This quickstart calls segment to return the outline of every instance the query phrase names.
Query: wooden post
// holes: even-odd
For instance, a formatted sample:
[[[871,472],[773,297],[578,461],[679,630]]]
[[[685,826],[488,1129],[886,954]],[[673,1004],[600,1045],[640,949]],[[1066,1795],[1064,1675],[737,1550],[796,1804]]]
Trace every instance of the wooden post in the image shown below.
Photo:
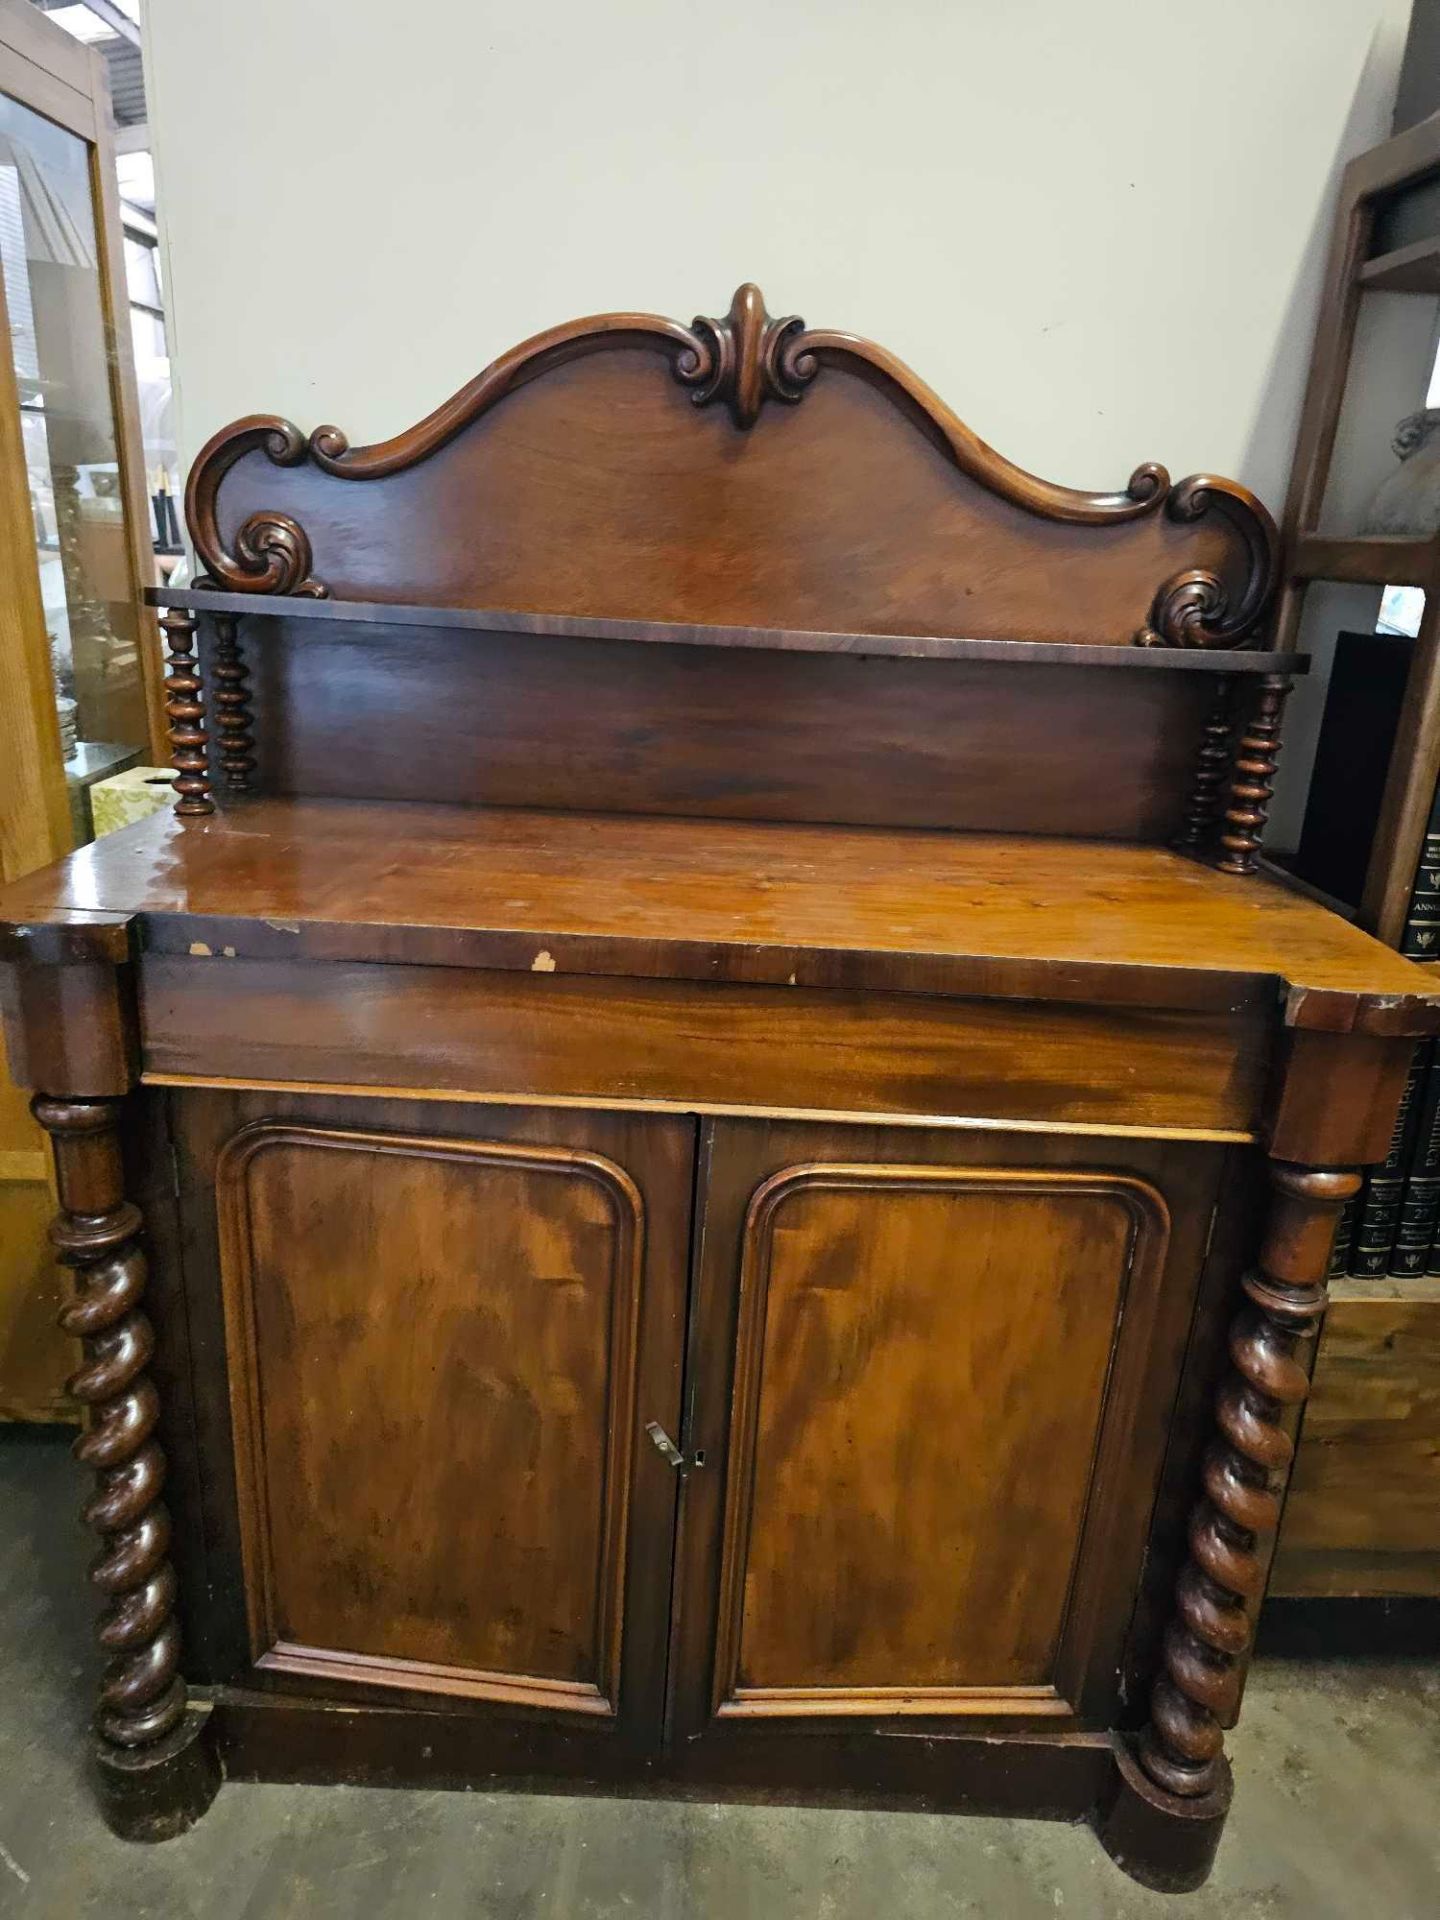
[[[1204,725],[1183,824],[1174,842],[1176,849],[1196,853],[1209,847],[1219,820],[1222,794],[1231,762],[1234,727],[1235,685],[1233,676],[1222,675]]]
[[[1143,1883],[1167,1891],[1188,1891],[1207,1878],[1229,1807],[1232,1786],[1223,1733],[1234,1723],[1294,1453],[1293,1418],[1307,1395],[1315,1344],[1327,1302],[1325,1278],[1339,1212],[1361,1183],[1353,1169],[1309,1168],[1271,1160],[1271,1194],[1258,1263],[1241,1281],[1244,1303],[1229,1331],[1230,1364],[1215,1399],[1216,1435],[1204,1457],[1201,1498],[1192,1515],[1158,1673],[1150,1693],[1150,1715],[1133,1751],[1121,1747],[1115,1797],[1099,1823],[1100,1838],[1118,1862]]]
[[[53,1144],[60,1209],[51,1233],[60,1260],[75,1276],[75,1292],[60,1316],[63,1329],[81,1340],[83,1360],[67,1387],[90,1415],[74,1453],[97,1477],[83,1516],[103,1543],[89,1576],[105,1601],[96,1635],[108,1658],[93,1728],[101,1811],[114,1832],[128,1839],[159,1840],[181,1832],[198,1818],[217,1791],[221,1774],[208,1734],[208,1708],[191,1708],[182,1676],[170,1518],[162,1497],[167,1464],[156,1434],[162,1408],[149,1368],[156,1337],[142,1306],[148,1276],[140,1209],[125,1197],[119,1127],[121,1108],[138,1072],[137,1035],[125,977],[129,969],[129,921],[97,917],[79,931],[45,924],[15,936],[2,956],[15,966],[17,1020],[11,1032],[26,1082],[39,1088],[31,1109]]]
[[[1222,871],[1247,875],[1256,871],[1278,761],[1281,714],[1291,684],[1287,676],[1266,674],[1261,680],[1257,702],[1239,743],[1221,837],[1224,852],[1216,863]]]
[[[1294,1454],[1294,1437],[1326,1307],[1329,1262],[1340,1212],[1361,1185],[1356,1167],[1383,1158],[1413,1050],[1413,1039],[1315,1032],[1289,1033],[1275,1080],[1266,1128],[1270,1193],[1255,1263],[1240,1278],[1241,1305],[1228,1333],[1229,1362],[1213,1402],[1215,1433],[1202,1462],[1200,1498],[1190,1518],[1186,1551],[1175,1578],[1174,1603],[1150,1691],[1148,1720],[1133,1746],[1120,1742],[1113,1786],[1095,1821],[1102,1844],[1133,1877],[1162,1891],[1186,1891],[1208,1876],[1228,1810],[1232,1786],[1223,1735],[1236,1718]]]
[[[214,811],[208,768],[207,735],[203,720],[202,683],[195,651],[197,622],[193,613],[180,608],[167,608],[160,618],[169,649],[168,672],[165,680],[167,713],[172,747],[172,763],[177,770],[175,812],[181,816],[208,815]]]
[[[255,764],[248,670],[240,645],[238,617],[228,614],[216,614],[213,619],[215,643],[211,665],[215,683],[214,704],[222,773],[227,791],[237,793],[247,791]]]

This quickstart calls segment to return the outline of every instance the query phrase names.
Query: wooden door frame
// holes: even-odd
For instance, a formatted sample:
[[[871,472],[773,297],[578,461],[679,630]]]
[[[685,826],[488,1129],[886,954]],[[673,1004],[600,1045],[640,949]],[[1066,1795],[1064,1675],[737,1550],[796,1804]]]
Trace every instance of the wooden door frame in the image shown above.
[[[31,517],[17,383],[9,347],[9,320],[4,279],[0,276],[0,430],[0,574],[10,585],[0,599],[0,660],[19,668],[11,697],[0,704],[0,878],[10,881],[60,858],[73,844],[62,752]]]
[[[0,0],[0,91],[86,142],[95,222],[104,341],[114,419],[131,590],[140,645],[140,665],[149,737],[146,750],[153,764],[163,764],[167,755],[161,650],[155,613],[143,603],[143,589],[159,582],[149,535],[150,521],[123,252],[123,227],[115,170],[108,75],[103,57],[45,19],[27,0]],[[0,514],[10,519],[7,547],[21,528],[28,532],[28,498],[22,519],[14,519],[13,487],[0,472]],[[67,826],[64,842],[35,863],[42,864],[68,850],[71,840]],[[4,384],[0,383],[0,409],[12,404]],[[8,368],[3,380],[13,386],[13,369]]]

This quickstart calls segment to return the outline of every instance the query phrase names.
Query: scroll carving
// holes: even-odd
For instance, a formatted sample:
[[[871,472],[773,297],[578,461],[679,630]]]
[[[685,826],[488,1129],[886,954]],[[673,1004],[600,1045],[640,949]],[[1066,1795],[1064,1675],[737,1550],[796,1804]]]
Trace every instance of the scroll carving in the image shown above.
[[[1060,486],[1030,473],[1004,458],[970,429],[925,382],[889,351],[859,336],[840,331],[808,329],[797,319],[767,322],[766,353],[775,377],[769,391],[782,400],[798,399],[824,365],[844,366],[861,373],[912,415],[916,415],[962,473],[984,489],[1040,517],[1072,525],[1094,526],[1126,522],[1151,515],[1162,506],[1170,490],[1169,473],[1157,462],[1137,466],[1122,491],[1114,493],[1093,493]],[[751,292],[759,302],[758,289],[742,288],[735,298]]]
[[[1240,536],[1246,559],[1246,573],[1240,592],[1232,596],[1218,574],[1208,569],[1188,569],[1175,574],[1158,589],[1147,624],[1135,636],[1136,645],[1213,648],[1241,645],[1252,636],[1273,596],[1278,578],[1278,534],[1271,516],[1254,494],[1231,481],[1200,473],[1178,483],[1169,493],[1165,509],[1167,518],[1181,525],[1197,522],[1213,511],[1220,514]]]
[[[85,1509],[85,1521],[100,1534],[103,1546],[90,1577],[107,1601],[96,1635],[111,1659],[101,1683],[96,1729],[103,1740],[126,1750],[150,1747],[174,1731],[186,1715],[186,1687],[179,1673],[179,1633],[175,1618],[177,1579],[169,1557],[171,1522],[161,1496],[167,1466],[154,1436],[159,1416],[158,1394],[147,1370],[154,1348],[154,1332],[140,1305],[148,1277],[138,1209],[122,1197],[116,1101],[37,1097],[32,1111],[53,1140],[63,1208],[51,1233],[61,1261],[77,1273],[77,1292],[60,1317],[63,1330],[83,1341],[84,1361],[67,1390],[91,1412],[90,1424],[75,1446],[76,1457],[97,1473],[97,1489]]]
[[[1224,521],[1241,548],[1240,582],[1207,566],[1177,572],[1160,586],[1134,639],[1144,646],[1227,647],[1246,644],[1257,628],[1275,589],[1278,539],[1272,518],[1252,495],[1232,482],[1201,473],[1172,486],[1167,469],[1153,462],[1138,466],[1118,492],[1088,492],[1053,484],[1011,463],[980,439],[907,365],[873,342],[845,332],[807,328],[798,316],[771,318],[756,285],[740,286],[723,318],[697,317],[690,326],[658,315],[620,312],[593,316],[550,329],[510,350],[416,426],[386,441],[354,448],[340,427],[321,425],[307,439],[296,426],[276,416],[250,415],[215,435],[198,457],[187,488],[186,515],[200,562],[220,587],[269,594],[323,594],[328,590],[312,573],[311,541],[295,518],[277,509],[251,512],[226,548],[216,503],[224,478],[240,459],[259,451],[280,468],[309,464],[336,478],[361,482],[399,473],[429,458],[520,386],[581,355],[619,347],[652,349],[664,359],[698,408],[724,404],[739,431],[752,430],[768,401],[796,405],[827,367],[838,367],[869,382],[936,444],[959,471],[977,486],[1039,518],[1078,527],[1114,526],[1159,514],[1181,527],[1215,516]]]
[[[1225,1781],[1224,1732],[1235,1716],[1253,1631],[1253,1614],[1266,1582],[1269,1538],[1277,1525],[1294,1451],[1287,1418],[1309,1395],[1309,1373],[1300,1351],[1317,1335],[1327,1302],[1325,1277],[1335,1220],[1361,1182],[1353,1171],[1305,1168],[1275,1161],[1270,1170],[1273,1195],[1260,1266],[1242,1281],[1247,1302],[1230,1329],[1230,1369],[1216,1397],[1217,1436],[1203,1464],[1203,1497],[1190,1520],[1188,1554],[1175,1586],[1175,1614],[1165,1638],[1162,1670],[1152,1689],[1149,1722],[1139,1739],[1139,1764],[1156,1787],[1190,1801],[1219,1790]]]
[[[775,320],[768,315],[759,288],[748,282],[735,291],[728,314],[720,320],[697,316],[692,328],[708,349],[708,363],[702,375],[677,361],[676,376],[694,389],[692,399],[698,407],[722,399],[729,407],[736,425],[746,431],[755,424],[765,400],[772,398],[791,405],[799,400],[819,369],[813,356],[792,351],[805,326],[797,315]]]
[[[215,585],[229,590],[324,597],[327,589],[311,576],[312,555],[309,537],[294,519],[282,513],[261,511],[250,515],[237,530],[233,552],[226,550],[220,535],[216,511],[218,489],[227,472],[247,453],[261,448],[275,466],[290,467],[304,463],[310,448],[296,426],[278,416],[254,415],[237,421],[213,437],[196,458],[186,488],[186,520],[199,558]]]

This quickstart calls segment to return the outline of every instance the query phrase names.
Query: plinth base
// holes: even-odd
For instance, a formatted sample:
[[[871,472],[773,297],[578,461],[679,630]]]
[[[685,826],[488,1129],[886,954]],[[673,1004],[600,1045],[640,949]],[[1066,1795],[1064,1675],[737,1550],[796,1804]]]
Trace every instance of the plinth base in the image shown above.
[[[1227,1762],[1221,1783],[1207,1795],[1191,1798],[1166,1793],[1146,1777],[1128,1744],[1119,1743],[1113,1788],[1097,1810],[1094,1823],[1098,1838],[1116,1864],[1140,1884],[1160,1892],[1186,1892],[1198,1888],[1208,1879],[1230,1805],[1233,1790]]]
[[[96,1738],[94,1768],[100,1810],[110,1830],[123,1839],[150,1843],[172,1838],[188,1830],[208,1808],[221,1784],[222,1773],[210,1733],[208,1705],[191,1705],[179,1725],[158,1742],[142,1748],[126,1749]]]

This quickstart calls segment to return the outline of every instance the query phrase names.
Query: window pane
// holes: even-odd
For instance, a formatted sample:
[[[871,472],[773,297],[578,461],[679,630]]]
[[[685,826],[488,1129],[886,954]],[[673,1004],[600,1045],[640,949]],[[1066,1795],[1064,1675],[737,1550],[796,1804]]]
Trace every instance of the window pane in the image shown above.
[[[128,294],[132,301],[153,306],[161,305],[158,277],[156,269],[156,249],[146,242],[127,235],[124,240],[124,253]]]

